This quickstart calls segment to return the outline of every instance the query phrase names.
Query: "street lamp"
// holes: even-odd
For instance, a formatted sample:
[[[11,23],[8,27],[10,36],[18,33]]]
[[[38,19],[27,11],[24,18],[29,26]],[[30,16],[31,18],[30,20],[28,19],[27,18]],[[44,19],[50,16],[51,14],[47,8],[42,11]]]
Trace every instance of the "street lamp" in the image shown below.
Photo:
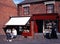
[[[13,0],[14,3],[17,7],[17,14],[19,17],[19,5],[17,4],[19,4],[24,0]]]

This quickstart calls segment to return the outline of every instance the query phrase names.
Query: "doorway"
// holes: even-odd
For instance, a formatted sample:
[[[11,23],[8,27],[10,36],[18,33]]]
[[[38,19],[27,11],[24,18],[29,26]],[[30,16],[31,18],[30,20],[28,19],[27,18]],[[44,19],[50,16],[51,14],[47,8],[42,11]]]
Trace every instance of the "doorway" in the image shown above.
[[[43,33],[43,20],[36,20],[37,27],[38,31],[38,33]]]

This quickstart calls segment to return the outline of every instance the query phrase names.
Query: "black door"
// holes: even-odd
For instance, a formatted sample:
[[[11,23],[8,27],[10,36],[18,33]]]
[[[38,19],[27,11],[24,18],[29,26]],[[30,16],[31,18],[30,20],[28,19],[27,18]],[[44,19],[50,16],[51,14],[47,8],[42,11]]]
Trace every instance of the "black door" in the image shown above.
[[[42,33],[43,31],[43,20],[36,20],[37,25],[38,29],[38,33]]]

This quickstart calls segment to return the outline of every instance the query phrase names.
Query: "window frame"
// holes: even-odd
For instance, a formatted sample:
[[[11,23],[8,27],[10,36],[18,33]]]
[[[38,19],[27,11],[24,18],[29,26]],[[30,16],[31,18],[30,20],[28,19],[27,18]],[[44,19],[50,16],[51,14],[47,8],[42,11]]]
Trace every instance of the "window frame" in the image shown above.
[[[54,13],[54,4],[46,4],[46,13],[50,13]],[[49,9],[49,7],[50,7],[50,8]],[[48,11],[49,11],[50,12],[48,12]]]
[[[24,12],[24,15],[29,15],[29,6],[27,6],[22,8],[24,8],[23,14]]]

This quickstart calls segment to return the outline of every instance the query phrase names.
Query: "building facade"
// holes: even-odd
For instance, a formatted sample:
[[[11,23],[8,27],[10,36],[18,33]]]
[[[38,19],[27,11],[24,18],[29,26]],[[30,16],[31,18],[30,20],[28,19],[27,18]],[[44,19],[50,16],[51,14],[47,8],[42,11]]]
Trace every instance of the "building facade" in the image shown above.
[[[60,9],[60,2],[58,1],[53,0],[55,1],[53,1],[49,0],[51,1],[46,0],[48,1],[44,0],[25,0],[19,4],[18,5],[16,9],[16,7],[12,1],[13,0],[6,1],[2,0],[1,2],[0,0],[1,5],[0,6],[1,12],[0,13],[1,15],[0,20],[1,18],[0,23],[0,32],[1,30],[0,34],[4,34],[3,26],[4,27],[5,27],[5,23],[9,20],[10,17],[15,16],[24,17],[28,17],[29,15],[30,19],[28,23],[27,21],[27,24],[24,26],[19,27],[21,26],[12,26],[19,30],[16,31],[18,31],[18,35],[19,34],[21,33],[19,32],[22,27],[23,30],[24,28],[22,36],[23,35],[28,36],[26,35],[30,36],[34,34],[35,33],[43,33],[43,31],[48,29],[52,30],[52,28],[53,24],[57,32],[60,32],[60,11],[59,13]],[[3,3],[4,1],[4,5]],[[8,1],[8,5],[7,3]],[[1,8],[2,6],[2,10]],[[6,14],[6,15],[5,16],[5,14]],[[27,33],[26,34],[26,32],[27,32]],[[20,29],[19,29],[19,28],[20,28]]]
[[[19,13],[19,16],[31,16],[30,23],[30,31],[31,33],[30,34],[34,32],[35,34],[35,32],[38,33],[43,33],[43,30],[48,29],[52,29],[52,24],[56,27],[56,31],[59,32],[60,32],[60,1],[52,0],[54,1],[49,0],[51,1],[46,0],[48,1],[44,0],[26,0],[22,2],[23,3],[18,4],[19,11],[18,9]],[[53,22],[55,23],[52,23]],[[34,30],[34,31],[33,32],[33,30]]]

